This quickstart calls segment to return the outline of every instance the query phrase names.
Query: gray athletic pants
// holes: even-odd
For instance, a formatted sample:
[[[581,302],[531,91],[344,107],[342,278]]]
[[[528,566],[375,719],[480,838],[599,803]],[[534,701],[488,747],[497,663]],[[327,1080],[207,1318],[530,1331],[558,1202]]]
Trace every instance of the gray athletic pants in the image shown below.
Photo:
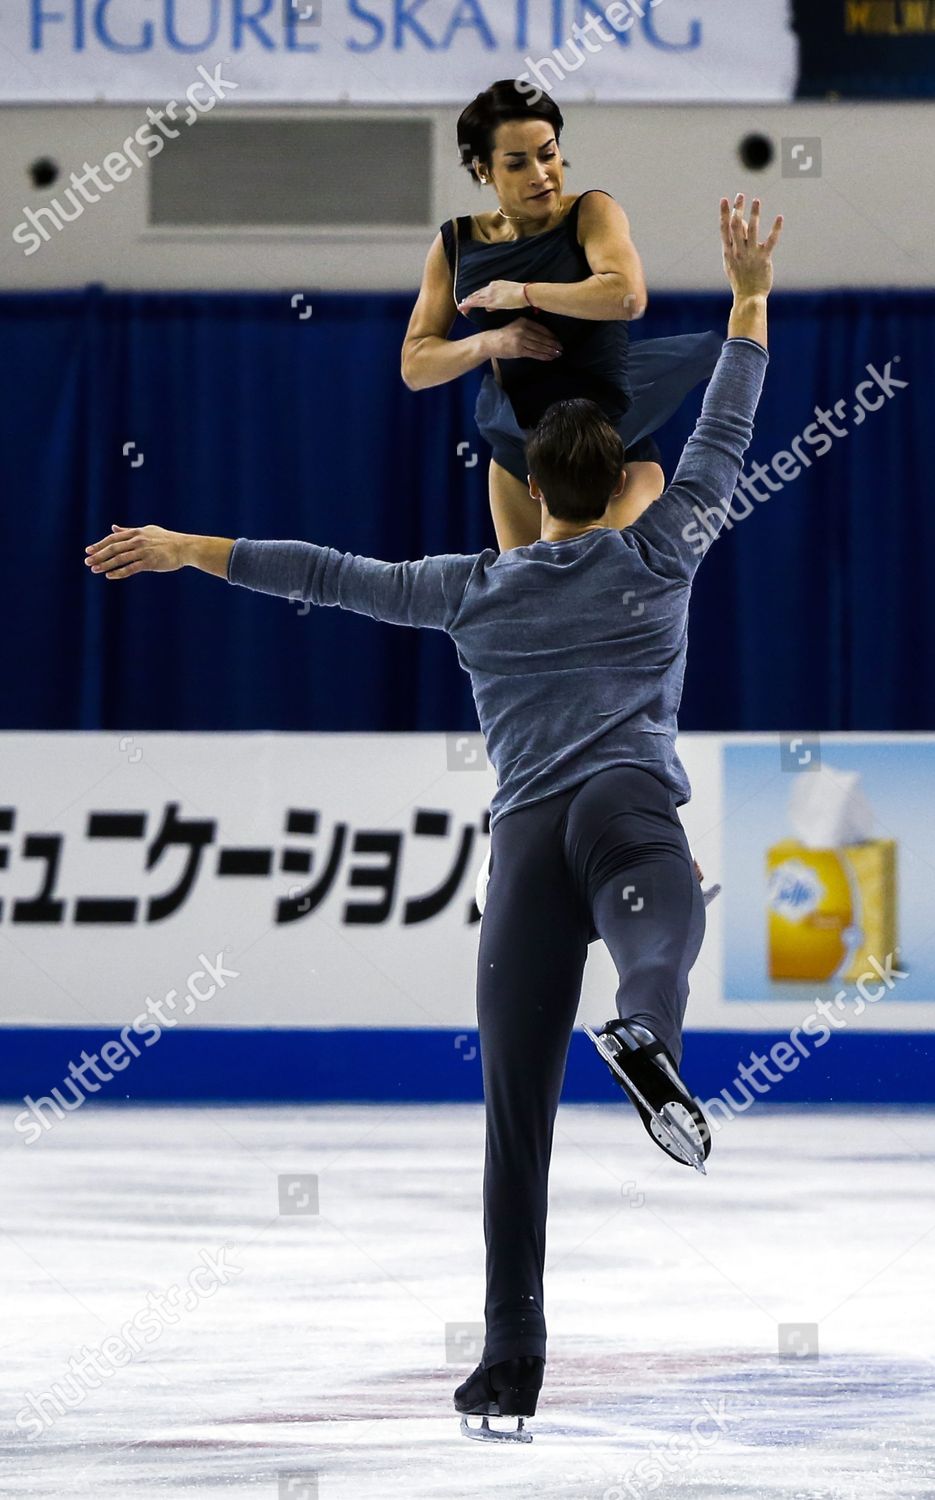
[[[490,880],[478,947],[477,1008],[486,1111],[484,1197],[487,1285],[484,1367],[520,1354],[546,1355],[543,1285],[548,1178],[554,1124],[590,939],[596,934],[606,943],[618,971],[617,1016],[644,1022],[680,1063],[689,971],[699,952],[706,922],[702,893],[672,793],[654,774],[625,765],[602,771],[578,786],[505,815],[492,827]]]

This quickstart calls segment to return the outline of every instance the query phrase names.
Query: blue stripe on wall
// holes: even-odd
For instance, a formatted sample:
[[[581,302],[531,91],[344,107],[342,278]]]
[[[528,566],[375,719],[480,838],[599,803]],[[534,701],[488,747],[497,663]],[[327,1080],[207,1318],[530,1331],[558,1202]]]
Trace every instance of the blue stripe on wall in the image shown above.
[[[163,1033],[158,1042],[103,1083],[87,1068],[89,1098],[105,1101],[218,1102],[462,1102],[482,1099],[482,1076],[476,1033],[437,1030],[193,1029]],[[768,1090],[768,1103],[934,1104],[933,1037],[927,1033],[838,1033]],[[102,1046],[118,1034],[102,1030],[3,1027],[0,1033],[0,1098],[17,1101],[28,1095],[37,1101],[69,1077],[69,1065],[100,1054]],[[736,1103],[744,1103],[735,1083],[739,1065],[765,1053],[788,1035],[733,1031],[686,1032],[682,1072],[702,1101],[729,1088]],[[563,1097],[568,1102],[595,1103],[619,1099],[618,1091],[587,1037],[576,1029],[570,1047]]]

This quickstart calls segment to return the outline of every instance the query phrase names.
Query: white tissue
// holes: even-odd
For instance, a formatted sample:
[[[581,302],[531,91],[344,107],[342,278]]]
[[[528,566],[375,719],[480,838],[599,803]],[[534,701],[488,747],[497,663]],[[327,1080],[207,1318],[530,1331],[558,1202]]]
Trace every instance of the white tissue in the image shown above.
[[[809,848],[835,848],[869,839],[874,836],[875,815],[860,785],[860,773],[838,770],[823,762],[817,771],[800,773],[794,778],[789,807],[790,821],[798,839]]]

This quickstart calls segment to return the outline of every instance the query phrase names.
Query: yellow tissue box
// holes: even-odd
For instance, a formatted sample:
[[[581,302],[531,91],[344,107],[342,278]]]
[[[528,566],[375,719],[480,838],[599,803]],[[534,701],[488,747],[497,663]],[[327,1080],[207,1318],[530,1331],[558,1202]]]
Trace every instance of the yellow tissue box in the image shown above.
[[[869,840],[837,848],[814,849],[792,839],[779,842],[767,850],[769,978],[820,981],[836,978],[854,982],[866,969],[870,954],[881,962],[897,949],[896,840]]]

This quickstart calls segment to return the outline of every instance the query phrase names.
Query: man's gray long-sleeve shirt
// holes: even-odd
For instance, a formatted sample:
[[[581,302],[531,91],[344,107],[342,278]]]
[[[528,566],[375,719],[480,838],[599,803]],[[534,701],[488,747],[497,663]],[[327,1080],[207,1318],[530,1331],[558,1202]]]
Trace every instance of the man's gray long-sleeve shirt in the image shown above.
[[[490,549],[475,555],[444,555],[391,564],[300,541],[236,540],[228,564],[228,581],[262,592],[348,609],[383,621],[446,631],[454,640],[461,665],[470,675],[479,721],[499,784],[491,805],[491,823],[514,809],[567,789],[614,765],[636,765],[656,774],[674,793],[677,806],[689,800],[691,788],[674,746],[687,650],[687,620],[692,579],[701,557],[726,516],[747,449],[768,360],[766,349],[749,339],[727,339],[706,393],[702,412],[668,489],[625,531],[601,528],[560,542],[541,541],[500,554]]]

